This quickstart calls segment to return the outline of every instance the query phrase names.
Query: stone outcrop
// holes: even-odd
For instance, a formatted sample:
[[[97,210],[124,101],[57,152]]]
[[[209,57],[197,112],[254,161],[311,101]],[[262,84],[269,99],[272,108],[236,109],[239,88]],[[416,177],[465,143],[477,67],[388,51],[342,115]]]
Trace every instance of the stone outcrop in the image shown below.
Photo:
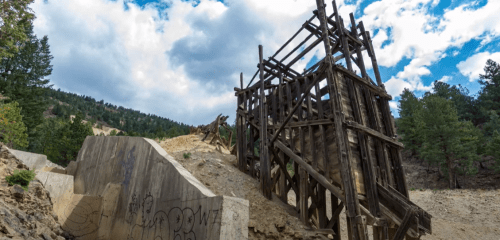
[[[14,170],[29,170],[28,166],[11,153],[11,149],[0,143],[0,239],[16,239],[20,240],[25,239],[31,240],[48,239],[55,239],[59,240],[72,239],[71,235],[63,230],[58,221],[58,217],[53,210],[53,203],[49,192],[38,179],[33,180],[28,187],[28,191],[23,190],[19,185],[10,186],[4,178],[14,173]]]

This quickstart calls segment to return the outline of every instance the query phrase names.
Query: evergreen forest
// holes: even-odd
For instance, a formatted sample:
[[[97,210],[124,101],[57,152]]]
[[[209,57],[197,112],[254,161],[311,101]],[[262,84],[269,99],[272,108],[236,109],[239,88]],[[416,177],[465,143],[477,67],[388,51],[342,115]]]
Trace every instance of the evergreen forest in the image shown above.
[[[400,94],[399,109],[400,118],[396,119],[397,131],[405,145],[405,149],[417,158],[439,167],[452,189],[457,187],[456,175],[473,175],[477,173],[478,166],[483,167],[483,162],[492,157],[495,163],[492,167],[496,172],[500,171],[500,65],[494,61],[489,59],[484,68],[485,74],[480,75],[481,90],[474,96],[470,95],[468,89],[460,85],[452,85],[442,82],[435,81],[432,91],[424,93],[421,98],[417,98],[414,93],[406,89]]]

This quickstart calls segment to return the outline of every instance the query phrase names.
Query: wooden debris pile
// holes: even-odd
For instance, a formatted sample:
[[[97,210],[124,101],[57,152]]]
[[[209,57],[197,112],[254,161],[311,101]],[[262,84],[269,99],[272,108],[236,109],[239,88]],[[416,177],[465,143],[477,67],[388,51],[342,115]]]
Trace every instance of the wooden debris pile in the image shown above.
[[[204,134],[204,139],[203,137],[202,141],[208,140],[210,145],[214,145],[225,148],[230,151],[232,151],[231,140],[233,133],[227,125],[226,119],[227,120],[229,116],[223,116],[220,113],[214,121],[207,125],[201,125],[195,128],[191,128],[190,131],[191,134]],[[219,130],[221,126],[230,133],[228,139],[224,138],[220,136],[220,132]]]
[[[324,0],[316,0],[317,8],[296,34],[289,40],[268,60],[263,59],[262,46],[259,46],[259,68],[247,86],[243,87],[243,74],[240,75],[240,88],[234,88],[237,99],[237,146],[238,166],[240,170],[260,179],[263,194],[270,200],[274,192],[283,202],[288,203],[287,193],[293,191],[296,196],[295,205],[302,221],[317,230],[340,240],[339,213],[345,208],[349,239],[368,240],[368,225],[373,226],[373,239],[418,239],[422,234],[431,233],[431,215],[410,201],[404,171],[401,162],[403,145],[395,140],[395,130],[388,102],[392,97],[387,93],[381,79],[369,32],[365,30],[363,23],[356,24],[353,14],[350,14],[351,28],[347,29],[334,1],[332,2],[333,14],[326,17]],[[294,68],[295,64],[308,53],[321,47],[321,42],[326,56],[301,74]],[[289,53],[278,55],[304,29],[310,33]],[[367,51],[372,64],[375,81],[371,79],[364,65],[362,51]],[[293,59],[286,60],[299,49],[303,49]],[[250,85],[258,73],[261,81]],[[335,62],[344,60],[347,68]],[[314,18],[319,20],[319,26],[313,23]],[[326,194],[331,194],[330,201],[326,201]],[[355,72],[354,67],[360,72],[360,76]],[[258,154],[254,150],[258,143]],[[289,168],[295,173],[290,175]],[[327,209],[333,209],[327,215]]]

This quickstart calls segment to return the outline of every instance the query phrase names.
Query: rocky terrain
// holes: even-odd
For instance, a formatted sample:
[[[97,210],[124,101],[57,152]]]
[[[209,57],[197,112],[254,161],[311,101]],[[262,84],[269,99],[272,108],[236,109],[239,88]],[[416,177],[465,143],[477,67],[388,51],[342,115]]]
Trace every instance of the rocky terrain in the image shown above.
[[[202,135],[193,134],[165,140],[159,143],[162,147],[207,187],[217,195],[225,195],[248,199],[250,204],[249,239],[325,239],[325,237],[308,230],[308,227],[301,223],[294,208],[281,202],[276,196],[270,201],[262,196],[258,180],[239,171],[236,166],[236,157],[229,154],[228,149],[209,145],[208,141],[202,142]],[[456,240],[477,239],[498,240],[500,235],[500,193],[497,175],[488,173],[487,161],[476,177],[469,177],[469,182],[459,179],[462,187],[469,187],[473,189],[446,190],[446,181],[439,178],[439,171],[416,160],[404,161],[410,192],[410,199],[433,216],[432,221],[433,234],[421,237],[425,240],[451,239]],[[18,186],[9,186],[4,177],[10,175],[16,170],[28,168],[8,152],[5,146],[0,145],[0,240],[7,239],[73,239],[70,235],[63,231],[57,221],[57,217],[52,210],[52,204],[49,194],[38,180],[31,181],[28,193]],[[348,239],[344,213],[342,212],[340,225],[343,239]],[[294,202],[294,194],[290,191],[289,202]]]
[[[57,221],[57,217],[53,210],[53,206],[48,191],[44,189],[41,182],[37,180],[33,180],[29,185],[28,192],[24,191],[19,185],[9,186],[5,178],[13,173],[15,169],[24,170],[28,170],[26,166],[12,155],[8,151],[4,145],[0,142],[0,240],[8,239],[47,240],[57,239],[55,240],[71,239],[71,237],[63,231]]]

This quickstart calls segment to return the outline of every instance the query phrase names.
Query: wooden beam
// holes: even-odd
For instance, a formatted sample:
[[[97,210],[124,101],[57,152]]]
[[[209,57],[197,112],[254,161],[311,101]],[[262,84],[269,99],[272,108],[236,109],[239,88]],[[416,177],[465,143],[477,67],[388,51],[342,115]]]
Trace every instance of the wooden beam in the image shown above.
[[[361,78],[352,72],[347,70],[347,69],[334,65],[333,67],[335,71],[340,71],[348,75],[354,80],[366,87],[372,92],[376,95],[378,95],[383,98],[390,100],[392,100],[392,96],[386,93],[384,89],[374,85],[370,84],[365,80]]]
[[[396,147],[403,148],[405,148],[403,144],[385,135],[370,128],[360,124],[353,121],[346,121],[345,123],[346,127],[351,128],[351,129],[365,133],[371,136],[384,141]]]
[[[362,51],[360,47],[358,46],[356,46],[356,54],[358,58],[357,64],[360,69],[362,78],[366,78],[368,76],[365,67],[363,57],[361,51]],[[351,33],[355,35],[353,36],[358,36],[357,27],[356,29],[356,24],[353,13],[350,13],[351,27]],[[363,42],[359,41],[358,45],[363,46]]]
[[[260,109],[260,132],[259,136],[260,140],[260,154],[259,152],[260,160],[260,174],[261,186],[263,193],[265,197],[271,200],[272,198],[271,188],[270,169],[270,163],[268,154],[267,143],[267,117],[266,110],[264,82],[263,59],[263,54],[262,45],[259,45],[259,55],[261,88],[260,89]]]
[[[319,80],[322,74],[320,74],[314,79],[313,80],[311,84],[310,83],[306,90],[302,96],[297,102],[293,108],[289,113],[285,119],[282,123],[280,127],[274,135],[270,142],[270,144],[274,144],[273,143],[277,138],[279,134],[283,129],[288,122],[292,118],[293,114],[298,108],[301,104],[304,99],[308,94],[312,88],[314,86],[315,82]]]
[[[372,215],[379,216],[380,214],[379,203],[376,185],[376,180],[372,163],[371,159],[368,152],[368,147],[367,142],[365,138],[364,133],[357,131],[358,143],[358,148],[362,164],[362,168],[363,174],[365,190],[368,200],[369,209]],[[351,104],[351,108],[354,116],[354,120],[360,123],[364,122],[363,121],[360,109],[359,108],[360,103],[358,100],[356,86],[350,78],[344,76],[344,83],[346,84]]]
[[[298,187],[295,182],[289,174],[286,167],[286,162],[282,159],[280,155],[276,154],[275,150],[270,146],[269,147],[269,151],[275,156],[275,160],[278,164],[282,170],[285,170],[284,173],[285,178],[289,181],[294,191],[298,193],[300,191]]]
[[[308,211],[308,181],[307,183],[308,177],[308,172],[302,167],[304,166],[300,166],[299,169],[299,174],[298,174],[300,178],[299,186],[300,192],[300,217],[301,221],[307,225],[309,225],[308,223],[309,218]]]
[[[336,208],[332,214],[332,217],[328,224],[326,228],[329,229],[333,228],[336,224],[339,225],[338,219],[339,221],[339,215],[343,209],[344,208],[344,204],[343,202],[339,202],[341,203],[337,206],[334,207],[337,207]],[[332,210],[333,208],[334,206],[332,206]],[[336,199],[335,199],[336,201],[338,200]]]
[[[278,140],[274,142],[274,146],[280,149],[287,155],[291,158],[303,168],[315,179],[326,188],[332,192],[335,196],[343,201],[345,201],[344,194],[343,196],[343,191],[329,182],[324,176],[320,174],[316,171],[300,157],[294,153],[280,141]]]
[[[306,21],[306,23],[304,23],[300,29],[283,45],[277,51],[272,57],[272,58],[276,57],[277,53],[278,55],[280,51],[281,51],[302,31],[307,24],[305,24],[312,21],[316,16],[314,14],[310,19]]]

